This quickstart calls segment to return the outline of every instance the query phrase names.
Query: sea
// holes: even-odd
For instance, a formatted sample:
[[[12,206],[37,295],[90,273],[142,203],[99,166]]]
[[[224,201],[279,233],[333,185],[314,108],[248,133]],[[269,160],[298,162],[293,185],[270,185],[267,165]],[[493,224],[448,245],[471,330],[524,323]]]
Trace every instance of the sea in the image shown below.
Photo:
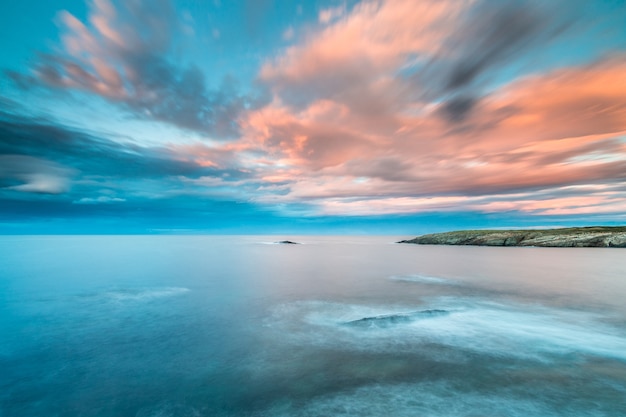
[[[626,249],[438,246],[394,243],[409,236],[223,236],[155,235],[147,236],[0,236],[0,417],[62,417],[336,416],[433,417],[626,416]],[[276,244],[285,238],[301,244]]]

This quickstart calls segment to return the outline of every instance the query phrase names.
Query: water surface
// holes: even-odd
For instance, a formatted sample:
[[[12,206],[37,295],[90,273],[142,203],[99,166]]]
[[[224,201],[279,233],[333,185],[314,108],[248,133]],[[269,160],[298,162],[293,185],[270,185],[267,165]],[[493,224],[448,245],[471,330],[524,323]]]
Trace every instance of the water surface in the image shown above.
[[[626,416],[626,251],[618,249],[578,248],[504,248],[401,245],[392,243],[404,237],[285,237],[302,245],[276,245],[283,237],[239,236],[0,236],[0,416],[383,416]]]

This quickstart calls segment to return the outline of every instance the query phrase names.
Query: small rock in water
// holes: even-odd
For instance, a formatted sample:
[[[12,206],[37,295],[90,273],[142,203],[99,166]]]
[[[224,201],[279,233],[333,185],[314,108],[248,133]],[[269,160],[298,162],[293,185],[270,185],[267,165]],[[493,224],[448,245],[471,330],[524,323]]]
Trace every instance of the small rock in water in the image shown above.
[[[357,327],[377,327],[382,328],[404,323],[407,323],[422,319],[436,317],[449,314],[450,311],[438,309],[429,309],[431,310],[426,310],[409,313],[405,313],[366,317],[344,323],[347,325]]]
[[[413,314],[420,316],[438,316],[445,315],[449,314],[449,311],[441,309],[431,309],[427,310],[424,310]]]
[[[286,240],[282,240],[284,241],[280,241],[276,243],[283,244],[300,244],[297,242]]]
[[[410,322],[414,319],[408,314],[397,314],[393,315],[381,316],[370,317],[366,317],[345,323],[348,325],[358,327],[386,327],[397,324]]]

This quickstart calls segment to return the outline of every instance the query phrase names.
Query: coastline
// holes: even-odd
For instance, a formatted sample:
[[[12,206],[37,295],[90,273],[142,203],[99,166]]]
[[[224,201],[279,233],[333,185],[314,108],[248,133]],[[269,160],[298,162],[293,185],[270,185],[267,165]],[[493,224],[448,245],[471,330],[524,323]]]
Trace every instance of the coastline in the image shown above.
[[[553,229],[485,230],[476,230],[456,231],[423,235],[413,239],[403,240],[396,243],[440,245],[502,246],[519,247],[607,247],[626,248],[626,227],[620,226],[609,227],[601,226],[592,226],[590,227],[578,227]]]

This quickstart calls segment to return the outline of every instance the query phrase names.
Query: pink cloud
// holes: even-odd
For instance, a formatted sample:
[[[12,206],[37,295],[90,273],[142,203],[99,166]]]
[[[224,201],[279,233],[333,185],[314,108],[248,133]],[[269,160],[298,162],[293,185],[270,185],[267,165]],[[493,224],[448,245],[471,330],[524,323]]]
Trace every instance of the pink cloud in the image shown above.
[[[538,139],[548,138],[552,139],[578,137],[593,135],[618,133],[626,129],[626,81],[623,76],[626,71],[626,56],[621,55],[583,67],[561,69],[545,75],[541,75],[522,80],[503,90],[493,101],[495,106],[502,108],[509,106],[520,109],[506,120],[506,128],[532,131]]]
[[[128,112],[137,118],[154,120],[167,123],[183,129],[193,130],[218,139],[234,139],[239,132],[235,120],[248,107],[253,107],[258,99],[240,94],[233,79],[226,77],[218,88],[212,89],[207,86],[204,75],[195,65],[182,65],[172,57],[177,39],[175,30],[183,30],[187,23],[177,15],[172,0],[148,0],[126,1],[96,0],[90,4],[87,18],[82,21],[67,11],[59,12],[58,23],[62,30],[61,45],[53,54],[42,55],[33,68],[33,76],[15,75],[20,86],[41,85],[61,90],[77,90],[101,97]]]
[[[260,82],[271,91],[272,101],[260,107],[248,106],[226,86],[224,95],[206,90],[203,75],[195,68],[181,70],[160,57],[169,49],[171,23],[142,2],[119,3],[97,0],[84,23],[68,13],[60,13],[65,53],[52,57],[37,69],[39,78],[52,86],[85,90],[131,107],[138,114],[152,114],[156,119],[203,132],[228,134],[237,139],[227,144],[171,146],[172,158],[200,166],[245,173],[236,185],[254,188],[253,200],[272,203],[306,202],[324,214],[406,213],[438,210],[517,211],[546,214],[577,214],[621,211],[626,191],[594,189],[597,184],[625,184],[626,167],[626,55],[615,55],[584,66],[560,68],[519,79],[495,88],[493,69],[530,46],[552,39],[564,30],[563,20],[542,13],[541,2],[528,2],[531,7],[516,17],[518,2],[504,2],[486,15],[484,2],[445,0],[371,0],[319,12],[319,25],[301,36],[303,40],[266,61],[257,74]],[[231,181],[203,178],[197,183],[220,188]],[[134,24],[146,14],[148,24],[141,33]],[[214,103],[215,97],[228,97],[233,101]],[[167,10],[168,2],[160,2],[160,11]]]
[[[479,104],[471,117],[459,125],[452,125],[440,117],[437,103],[411,102],[390,110],[379,117],[370,118],[340,100],[326,99],[314,100],[302,109],[293,108],[280,100],[280,93],[271,105],[246,115],[244,134],[249,146],[273,156],[280,162],[280,180],[288,184],[279,195],[261,197],[269,201],[308,201],[326,214],[393,212],[468,209],[482,211],[500,211],[513,210],[544,214],[614,212],[621,207],[615,200],[626,197],[622,191],[611,197],[585,196],[590,191],[577,191],[578,195],[566,198],[548,197],[539,202],[533,199],[534,190],[556,190],[578,184],[621,183],[626,177],[626,85],[622,74],[626,73],[626,56],[615,56],[587,66],[565,68],[515,81],[501,88]],[[511,196],[511,192],[525,192],[524,199],[492,200],[501,193]],[[271,178],[272,165],[267,165],[264,172]]]
[[[462,11],[466,9],[469,2],[459,1],[434,1],[390,0],[386,1],[366,1],[358,4],[345,16],[317,33],[311,34],[303,44],[290,47],[280,56],[264,65],[260,72],[260,78],[284,94],[305,96],[312,95],[316,100],[344,95],[349,99],[358,92],[353,90],[373,89],[370,100],[381,94],[374,85],[381,82],[389,89],[393,83],[384,81],[409,59],[423,58],[436,53],[440,42],[448,34]],[[341,16],[340,11],[332,9],[320,12],[320,20],[326,23]]]

